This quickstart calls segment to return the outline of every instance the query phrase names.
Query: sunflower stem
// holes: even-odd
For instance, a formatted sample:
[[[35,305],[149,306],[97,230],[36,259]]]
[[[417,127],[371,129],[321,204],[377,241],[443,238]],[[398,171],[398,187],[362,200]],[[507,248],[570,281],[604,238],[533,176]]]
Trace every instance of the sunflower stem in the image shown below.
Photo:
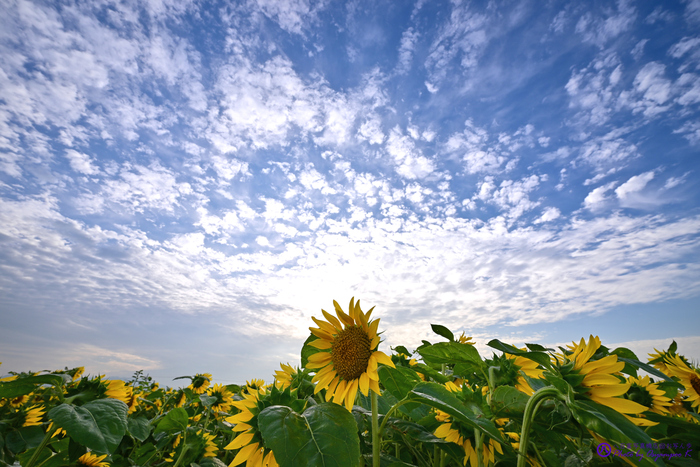
[[[475,430],[475,448],[477,456],[478,466],[480,467],[484,467],[483,460],[483,436],[481,430]]]
[[[28,462],[24,467],[32,467],[37,461],[42,450],[47,446],[51,439],[54,433],[58,430],[58,426],[54,424],[51,429],[47,431],[40,445],[36,449],[32,456]]]
[[[372,420],[372,459],[373,467],[380,467],[380,436],[378,418],[378,398],[376,392],[371,391],[371,398]]]
[[[542,402],[548,398],[554,397],[565,401],[565,397],[555,387],[549,386],[540,389],[533,394],[527,402],[524,414],[518,454],[517,467],[525,467],[527,460],[527,446],[529,438],[530,427],[534,419],[537,410]]]

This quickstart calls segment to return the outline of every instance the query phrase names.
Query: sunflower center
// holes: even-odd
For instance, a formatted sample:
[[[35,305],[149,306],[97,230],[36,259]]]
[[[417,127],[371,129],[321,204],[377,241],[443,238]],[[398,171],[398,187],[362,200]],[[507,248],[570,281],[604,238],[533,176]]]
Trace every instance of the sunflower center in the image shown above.
[[[692,387],[698,395],[699,393],[700,395],[700,377],[693,373],[691,375],[689,379]]]
[[[331,351],[332,360],[335,370],[341,378],[347,381],[359,378],[361,374],[367,370],[368,362],[371,355],[371,342],[367,334],[362,327],[358,325],[347,327],[335,336]]]

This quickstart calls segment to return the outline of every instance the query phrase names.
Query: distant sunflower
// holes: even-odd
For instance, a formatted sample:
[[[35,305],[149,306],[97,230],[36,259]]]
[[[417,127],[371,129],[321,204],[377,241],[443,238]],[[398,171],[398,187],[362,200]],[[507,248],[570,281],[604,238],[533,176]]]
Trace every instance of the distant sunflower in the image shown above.
[[[182,390],[180,390],[176,396],[175,395],[177,403],[176,401],[175,407],[177,408],[181,407],[185,404],[186,400],[186,393]]]
[[[224,386],[220,384],[216,384],[208,390],[208,396],[216,397],[216,401],[211,405],[211,409],[215,411],[222,412],[227,412],[230,410],[233,400],[233,394]]]
[[[463,463],[466,467],[468,461],[471,467],[478,467],[478,455],[476,449],[476,444],[472,445],[471,434],[465,433],[468,429],[452,422],[450,415],[438,409],[435,419],[442,424],[434,432],[435,436],[449,442],[457,443],[464,451],[465,455]],[[495,453],[497,452],[502,455],[503,453],[500,443],[489,438],[482,443],[483,448],[482,457],[484,464],[488,465],[495,462]]]
[[[102,462],[107,456],[107,454],[100,456],[88,452],[82,455],[77,461],[78,465],[81,465],[87,467],[109,467],[109,462]]]
[[[196,374],[188,388],[192,390],[195,394],[202,394],[206,391],[210,384],[212,377],[212,375],[208,373],[202,374]]]
[[[624,362],[618,362],[617,355],[609,355],[598,360],[590,361],[591,357],[596,353],[601,344],[600,339],[591,335],[587,344],[583,338],[578,345],[572,345],[573,353],[566,358],[574,363],[573,371],[584,376],[580,386],[586,390],[586,396],[597,403],[611,408],[623,414],[639,414],[649,409],[644,406],[631,400],[618,397],[627,393],[632,383],[623,383],[614,373],[620,372],[624,367]]]
[[[475,345],[475,342],[473,341],[471,336],[466,336],[464,332],[463,331],[459,337],[458,336],[457,342],[464,344]]]
[[[27,411],[24,423],[23,422],[23,427],[32,426],[37,426],[42,424],[42,419],[44,415],[45,409],[40,406],[38,407],[30,407]]]
[[[256,390],[265,387],[265,381],[262,379],[251,379],[250,381],[246,380],[246,386],[250,389]]]
[[[233,402],[232,405],[242,411],[241,412],[224,420],[234,425],[233,431],[239,433],[224,449],[229,450],[240,449],[228,467],[234,467],[246,461],[246,467],[279,467],[272,451],[264,447],[262,435],[257,426],[257,417],[261,410],[259,402],[261,397],[267,394],[265,387],[257,389],[250,389],[248,393],[242,393],[243,400]]]
[[[377,334],[379,319],[369,320],[374,307],[366,313],[362,312],[359,299],[355,304],[354,297],[350,300],[348,315],[345,313],[337,302],[333,301],[337,318],[324,310],[322,312],[327,321],[311,317],[320,328],[309,328],[318,339],[309,344],[320,351],[311,355],[308,360],[307,368],[318,370],[311,382],[316,383],[315,394],[326,388],[326,400],[345,405],[348,410],[352,409],[358,389],[367,397],[369,390],[380,393],[377,369],[379,363],[396,368],[391,359],[381,351],[376,350],[381,340]]]
[[[216,457],[218,451],[218,447],[215,442],[216,436],[210,433],[205,433],[201,430],[196,433],[204,440],[204,450],[203,457]]]
[[[299,372],[287,363],[287,364],[280,363],[281,370],[275,370],[275,385],[281,389],[285,389],[290,386],[291,386],[294,376]]]
[[[675,355],[667,360],[667,367],[670,375],[679,378],[684,387],[683,395],[685,396],[685,401],[691,403],[691,408],[695,408],[700,407],[700,371],[696,368],[691,368],[679,355]]]
[[[29,400],[29,396],[25,395],[21,395],[21,396],[16,397],[9,400],[10,404],[11,407],[18,408],[28,401]]]
[[[132,402],[131,398],[132,392],[131,388],[125,385],[124,381],[118,380],[103,380],[102,382],[106,384],[107,388],[105,395],[109,398],[120,400],[127,405]]]

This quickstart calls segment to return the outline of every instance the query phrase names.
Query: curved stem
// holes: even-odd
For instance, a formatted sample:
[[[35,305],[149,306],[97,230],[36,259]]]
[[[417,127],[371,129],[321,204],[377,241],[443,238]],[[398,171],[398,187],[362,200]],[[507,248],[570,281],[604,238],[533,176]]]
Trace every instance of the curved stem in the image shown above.
[[[565,400],[564,396],[555,387],[549,386],[537,391],[531,396],[526,405],[520,439],[518,455],[517,467],[525,467],[527,459],[527,446],[529,439],[530,428],[537,410],[542,402],[547,398],[553,397],[558,399]]]
[[[26,467],[32,467],[37,461],[42,450],[47,446],[51,439],[53,435],[59,427],[54,424],[51,429],[47,431],[40,445],[36,449],[32,456],[26,465]]]
[[[380,467],[380,437],[378,419],[378,398],[377,394],[373,391],[371,391],[372,424],[372,454],[373,467]]]
[[[384,418],[380,427],[379,428],[379,435],[383,434],[386,425],[390,417],[395,411],[397,408],[411,401],[410,401],[406,399],[402,399],[404,400],[398,402],[393,406],[392,406],[384,417]]]

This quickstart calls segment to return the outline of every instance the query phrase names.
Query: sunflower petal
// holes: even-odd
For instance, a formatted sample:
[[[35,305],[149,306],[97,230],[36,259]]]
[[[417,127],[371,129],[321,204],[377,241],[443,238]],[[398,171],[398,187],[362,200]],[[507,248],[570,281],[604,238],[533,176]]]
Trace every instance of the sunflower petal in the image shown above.
[[[226,446],[223,448],[226,450],[233,450],[238,449],[244,446],[249,444],[251,442],[255,435],[254,433],[241,433]]]
[[[395,368],[395,366],[390,357],[387,356],[387,355],[380,351],[376,351],[374,352],[373,352],[372,356],[376,358],[377,362],[389,366],[393,368]]]
[[[369,375],[365,372],[364,372],[360,375],[359,382],[359,386],[360,390],[364,396],[368,396],[369,386]]]
[[[348,385],[347,393],[345,397],[345,405],[348,411],[352,413],[352,408],[354,404],[358,388],[359,379],[353,379]]]
[[[248,460],[248,459],[255,451],[259,446],[258,442],[253,444],[250,444],[242,448],[235,457],[233,461],[229,465],[229,467],[233,467],[239,465]]]
[[[344,329],[340,321],[334,316],[328,312],[322,309],[323,316],[333,325],[340,331]]]

